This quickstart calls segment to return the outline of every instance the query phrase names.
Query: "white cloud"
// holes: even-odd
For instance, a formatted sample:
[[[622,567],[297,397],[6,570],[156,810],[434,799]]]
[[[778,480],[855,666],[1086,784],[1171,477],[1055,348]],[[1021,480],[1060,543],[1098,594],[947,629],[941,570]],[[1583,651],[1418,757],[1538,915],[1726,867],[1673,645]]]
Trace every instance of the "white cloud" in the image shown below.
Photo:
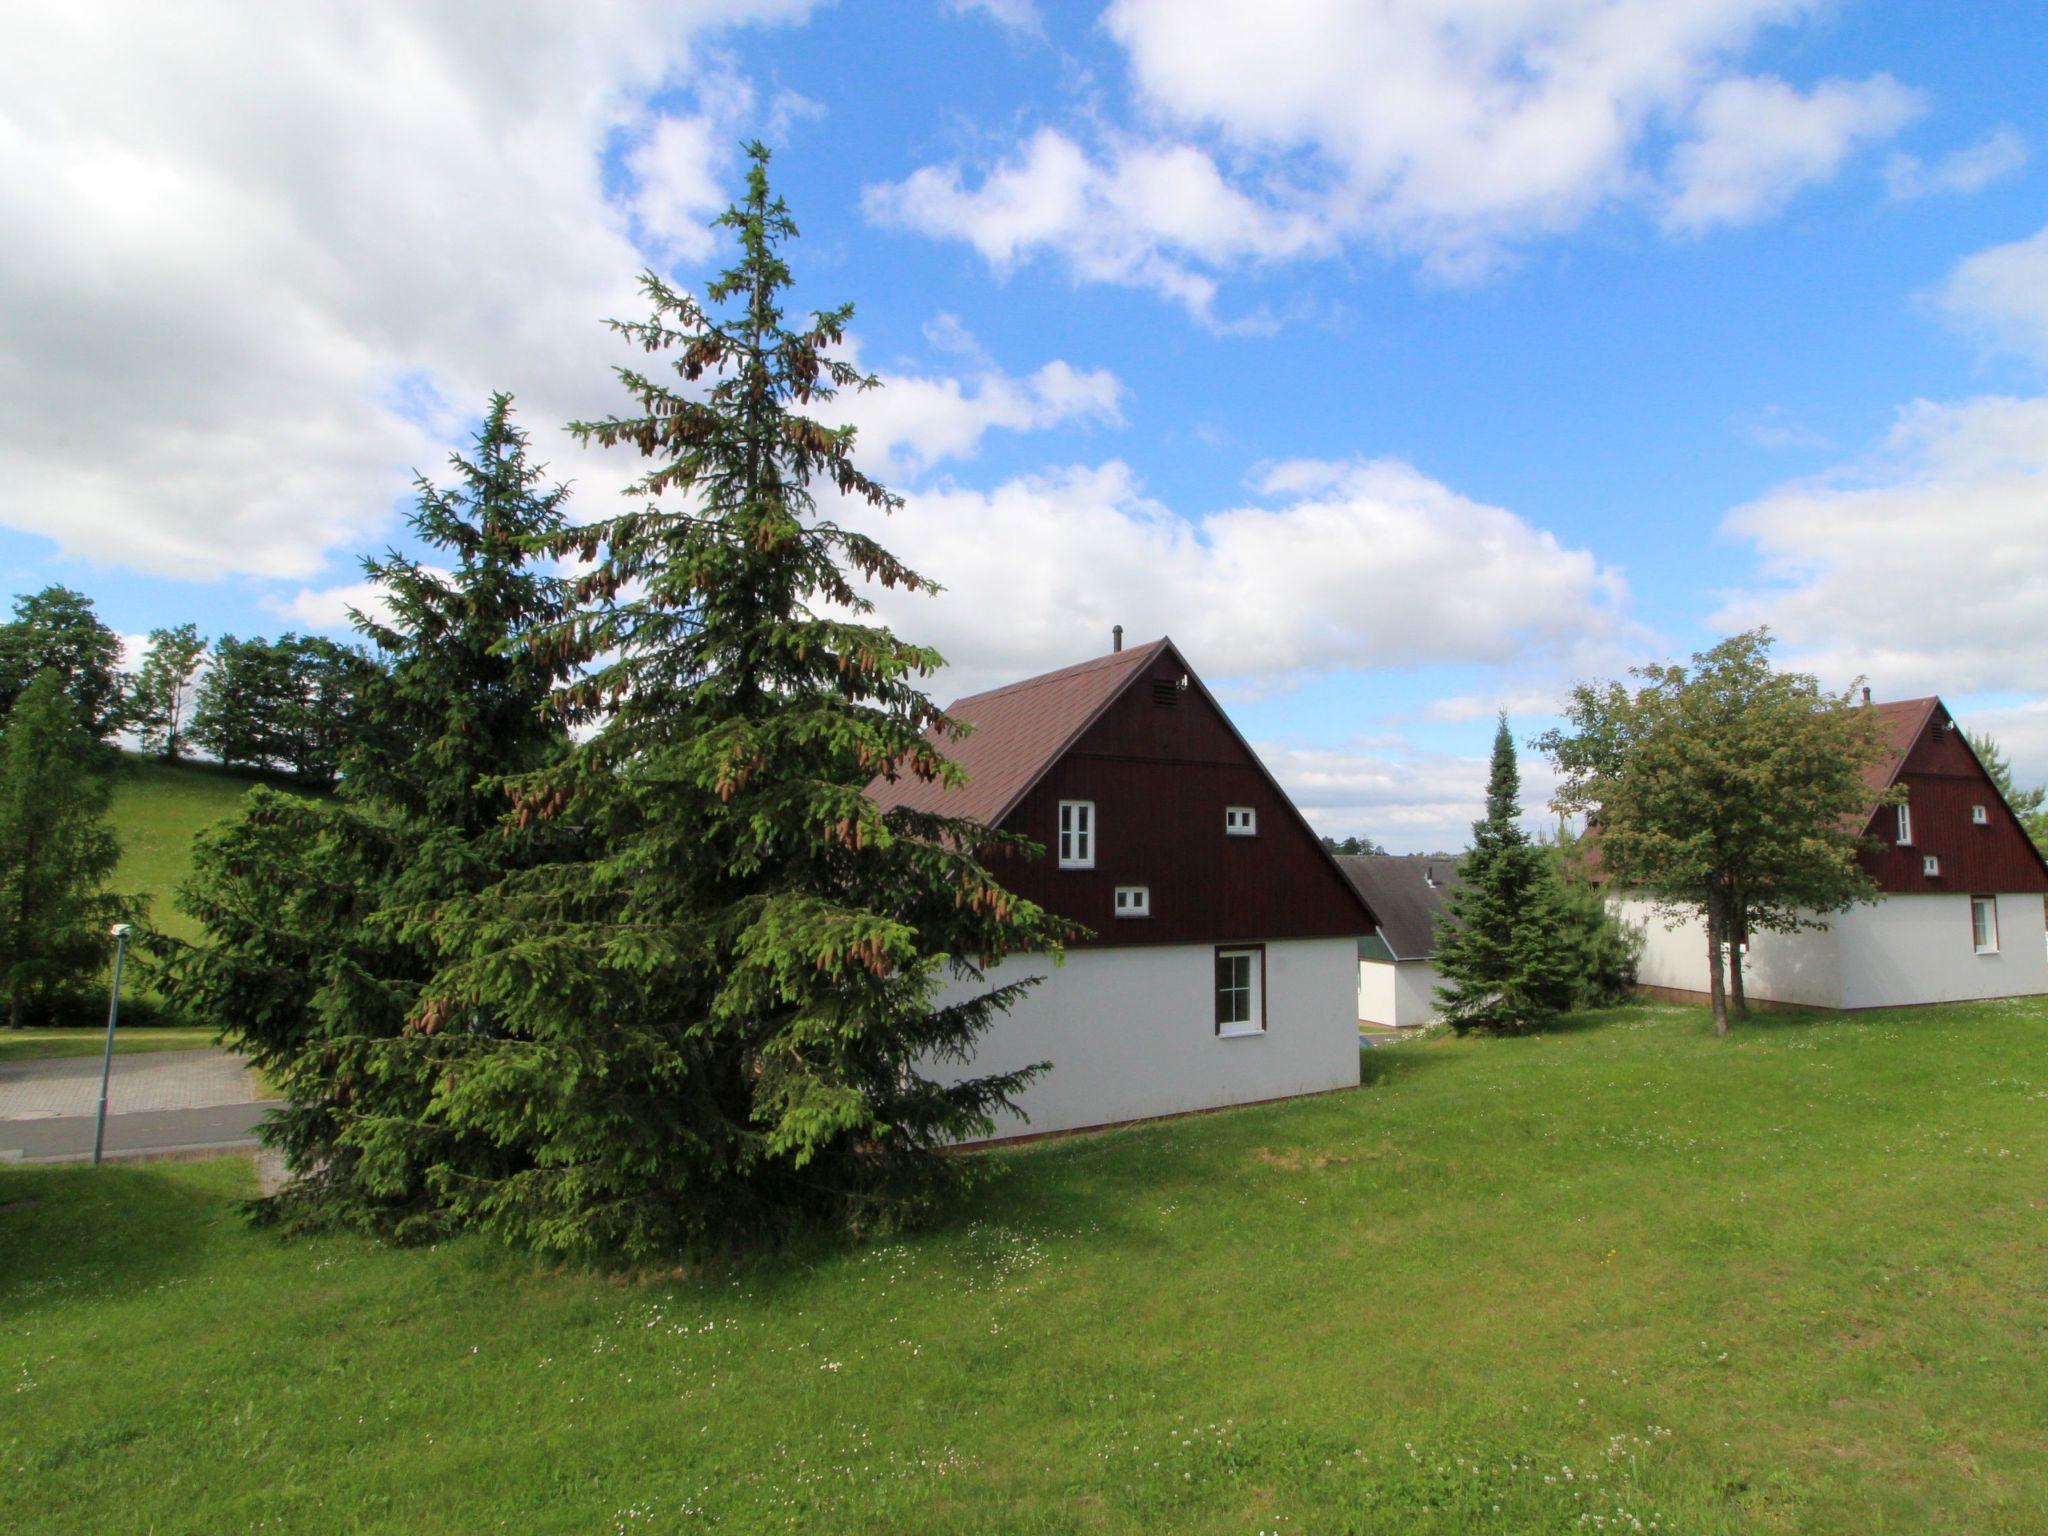
[[[1039,37],[1044,33],[1043,20],[1034,0],[946,0],[946,10],[955,15],[982,14],[1007,31],[1024,36]]]
[[[941,460],[972,458],[988,431],[1034,432],[1064,425],[1122,425],[1123,385],[1107,369],[1083,370],[1057,359],[1020,379],[983,362],[984,366],[967,380],[949,376],[883,373],[879,388],[863,392],[844,391],[823,414],[858,429],[857,450],[866,469],[884,477],[920,474]],[[956,324],[938,333],[948,346],[975,345]]]
[[[663,115],[657,119],[645,138],[626,156],[625,167],[636,183],[630,207],[643,235],[666,259],[701,261],[716,247],[709,222],[728,202],[717,171],[730,157],[727,147],[731,135],[706,113],[687,116]]]
[[[2031,237],[1976,253],[1960,263],[1934,295],[1935,304],[1954,327],[1972,336],[1989,349],[2015,353],[2048,367],[2048,226]]]
[[[1104,651],[1112,624],[1122,623],[1133,642],[1170,632],[1210,681],[1269,685],[1308,672],[1452,662],[1519,667],[1627,629],[1625,585],[1616,571],[1507,510],[1473,502],[1398,460],[1334,463],[1294,462],[1271,471],[1256,503],[1185,519],[1149,496],[1120,461],[1009,480],[987,491],[943,487],[915,494],[878,532],[905,561],[948,588],[936,600],[878,593],[884,615],[899,631],[935,644],[955,665],[943,687],[957,694],[1062,665]]]
[[[1898,202],[1936,195],[1968,196],[2022,169],[2030,156],[2024,137],[2010,126],[1998,128],[1980,143],[1957,150],[1930,165],[1911,153],[1896,154],[1886,163],[1884,174],[1888,196]]]
[[[320,631],[348,629],[351,625],[351,610],[358,610],[377,620],[389,619],[388,593],[381,583],[366,580],[323,587],[302,587],[289,597],[266,597],[261,602],[265,609],[304,628]]]
[[[1115,0],[1103,20],[1131,67],[1133,127],[1075,135],[1047,126],[973,178],[961,163],[929,165],[867,194],[872,217],[969,243],[1000,272],[1038,256],[1058,261],[1076,278],[1150,289],[1213,319],[1218,277],[1264,263],[1321,255],[1354,244],[1415,256],[1438,278],[1484,277],[1528,240],[1573,229],[1605,205],[1666,201],[1655,158],[1666,136],[1705,114],[1682,160],[1676,225],[1689,228],[1756,215],[1835,170],[1855,143],[1885,134],[1911,114],[1918,99],[1887,77],[1824,83],[1810,93],[1742,76],[1736,65],[1765,27],[1802,21],[1821,0],[1523,0],[1458,8],[1396,0],[1282,0],[1251,8],[1227,0]],[[1762,109],[1755,122],[1734,120],[1745,101]]]
[[[730,23],[801,15],[802,0],[611,0],[565,14],[536,0],[493,7],[486,27],[467,11],[382,0],[297,10],[279,25],[232,1],[33,6],[11,16],[0,72],[0,362],[0,523],[50,536],[67,554],[186,577],[235,572],[282,580],[317,581],[328,558],[384,530],[416,467],[436,467],[455,419],[477,411],[491,388],[514,389],[541,456],[562,465],[574,456],[551,425],[611,403],[597,321],[639,308],[630,281],[645,259],[631,238],[630,210],[662,241],[685,245],[706,193],[688,112],[658,122],[646,104],[654,93],[686,85],[710,122],[730,105],[731,75],[703,66],[701,39]],[[613,142],[643,144],[633,209],[606,197],[601,156]],[[600,488],[618,475],[577,467]]]
[[[1724,630],[1767,622],[1783,637],[1791,657],[1839,685],[1864,672],[1880,696],[2003,692],[2048,693],[2048,398],[1986,398],[1951,405],[1919,401],[1903,409],[1880,451],[1827,474],[1786,484],[1728,515],[1726,530],[1756,546],[1763,584],[1733,597],[1713,621]]]
[[[2048,782],[2048,699],[2039,699],[2013,704],[1961,708],[1953,698],[1948,702],[1966,731],[1976,735],[1988,734],[1998,742],[2012,765],[2015,783],[2023,789]]]
[[[1892,135],[1924,110],[1924,98],[1881,73],[1861,81],[1828,80],[1805,94],[1775,77],[1736,77],[1717,82],[1701,99],[1692,117],[1693,134],[1673,152],[1671,196],[1662,216],[1667,230],[1693,234],[1718,225],[1750,224],[1778,212],[1804,187],[1831,179],[1860,143]]]
[[[1470,845],[1472,824],[1484,815],[1490,757],[1419,751],[1400,739],[1355,743],[1336,749],[1256,742],[1259,756],[1318,832],[1336,836],[1366,834],[1396,853],[1459,851]],[[1555,827],[1546,806],[1557,785],[1553,768],[1539,755],[1520,751],[1517,759],[1522,779],[1523,824],[1534,833]]]
[[[1207,154],[1188,146],[1119,141],[1100,161],[1058,130],[1044,129],[970,189],[959,166],[925,166],[903,182],[866,188],[863,207],[876,220],[968,242],[1001,274],[1040,253],[1057,252],[1078,278],[1152,289],[1206,318],[1211,310],[1217,284],[1196,268],[1289,257],[1329,244],[1309,213],[1284,211],[1233,189]]]

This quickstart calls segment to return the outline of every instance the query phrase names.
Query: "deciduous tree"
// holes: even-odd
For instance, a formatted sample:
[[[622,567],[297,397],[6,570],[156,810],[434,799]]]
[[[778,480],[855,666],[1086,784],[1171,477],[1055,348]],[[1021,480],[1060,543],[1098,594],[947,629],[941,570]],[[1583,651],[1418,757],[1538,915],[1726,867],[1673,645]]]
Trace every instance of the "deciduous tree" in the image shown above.
[[[129,719],[145,748],[168,762],[175,762],[185,747],[196,679],[206,656],[206,642],[192,623],[151,631],[149,646],[130,690]]]
[[[1712,1012],[1717,1033],[1727,1033],[1730,991],[1737,1017],[1746,1012],[1741,959],[1750,934],[1825,927],[1828,915],[1876,895],[1859,859],[1867,816],[1880,798],[1865,777],[1885,752],[1875,712],[1856,703],[1856,689],[1830,694],[1811,675],[1776,671],[1770,664],[1768,631],[1739,634],[1692,658],[1691,666],[1667,665],[1635,669],[1640,686],[1632,690],[1618,682],[1580,685],[1566,710],[1570,728],[1550,731],[1541,741],[1564,775],[1555,803],[1561,811],[1583,813],[1595,831],[1603,875],[1621,889],[1639,891],[1672,913],[1697,912],[1706,927]]]
[[[35,679],[46,672],[57,674],[72,702],[78,723],[97,739],[105,740],[123,724],[122,644],[118,635],[99,619],[90,599],[66,586],[53,585],[15,600],[13,621],[0,627],[0,717],[9,709]]]

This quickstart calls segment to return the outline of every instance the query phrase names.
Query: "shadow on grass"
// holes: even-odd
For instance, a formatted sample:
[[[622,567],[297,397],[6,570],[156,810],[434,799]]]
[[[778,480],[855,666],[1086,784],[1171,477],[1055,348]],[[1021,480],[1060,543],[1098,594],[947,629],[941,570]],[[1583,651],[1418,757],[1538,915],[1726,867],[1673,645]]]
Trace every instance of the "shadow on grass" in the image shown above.
[[[197,1263],[211,1223],[242,1221],[237,1195],[227,1190],[233,1175],[206,1176],[183,1164],[175,1174],[166,1165],[118,1165],[16,1168],[0,1172],[0,1313],[18,1314],[40,1304],[111,1294],[126,1294],[191,1270]]]

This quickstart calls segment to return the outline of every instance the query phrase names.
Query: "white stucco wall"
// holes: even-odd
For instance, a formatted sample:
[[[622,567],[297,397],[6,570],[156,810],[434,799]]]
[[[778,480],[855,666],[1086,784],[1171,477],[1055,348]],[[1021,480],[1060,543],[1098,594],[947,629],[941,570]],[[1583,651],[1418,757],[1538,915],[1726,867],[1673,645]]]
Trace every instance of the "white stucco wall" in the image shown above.
[[[1432,964],[1420,960],[1399,962],[1363,960],[1359,961],[1358,1018],[1364,1022],[1401,1027],[1417,1026],[1428,1023],[1436,1014],[1435,990],[1439,979]]]
[[[1842,959],[1837,928],[1789,935],[1763,933],[1753,936],[1745,962],[1745,990],[1752,999],[1823,1008],[1843,1007]],[[1628,897],[1614,902],[1618,918],[1644,932],[1645,945],[1638,967],[1638,981],[1645,985],[1667,987],[1706,994],[1710,985],[1704,927],[1698,916],[1687,915],[1674,930],[1651,902]]]
[[[2000,952],[1982,957],[1974,953],[1968,893],[1893,896],[1831,916],[1827,931],[1754,935],[1745,961],[1745,988],[1752,999],[1825,1008],[1864,1008],[2048,993],[2048,939],[2039,895],[1999,896]],[[1706,994],[1709,984],[1703,926],[1691,916],[1672,931],[1650,903],[1628,897],[1614,902],[1618,917],[1645,930],[1645,946],[1639,967],[1639,982]]]
[[[1000,1137],[1074,1129],[1358,1085],[1359,1045],[1354,1009],[1357,961],[1355,939],[1276,941],[1266,944],[1264,1034],[1218,1038],[1214,1023],[1214,949],[1206,944],[1071,951],[1060,968],[1041,957],[1014,957],[988,973],[992,984],[1031,974],[1045,979],[982,1037],[971,1068],[950,1067],[953,1078],[1010,1070],[1047,1059],[1053,1063],[1018,1099],[1029,1121],[1006,1115],[995,1133]]]
[[[1844,1007],[1862,1008],[2048,993],[2048,935],[2044,935],[2042,899],[2033,893],[1998,896],[1999,951],[1994,954],[1975,954],[1968,893],[1893,896],[1872,906],[1856,908],[1838,919],[1844,981]]]

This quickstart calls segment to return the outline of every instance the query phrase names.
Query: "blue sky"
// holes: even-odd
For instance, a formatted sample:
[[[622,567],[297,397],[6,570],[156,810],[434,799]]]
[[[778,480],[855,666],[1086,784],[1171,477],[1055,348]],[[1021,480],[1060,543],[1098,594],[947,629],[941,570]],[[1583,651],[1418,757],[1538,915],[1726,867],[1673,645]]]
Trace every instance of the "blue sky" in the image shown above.
[[[856,301],[858,355],[889,387],[848,407],[875,464],[911,498],[888,536],[952,591],[886,616],[956,661],[942,693],[1093,655],[1113,622],[1176,635],[1319,825],[1418,849],[1461,841],[1496,706],[1532,734],[1570,680],[1701,647],[1741,623],[1772,622],[1787,658],[1893,696],[1937,691],[2048,778],[2048,16],[2031,0],[1950,9],[1790,0],[1523,0],[1475,9],[1414,3],[805,5],[796,0],[613,1],[564,26],[550,7],[505,5],[484,30],[441,8],[375,4],[272,30],[242,7],[86,5],[35,19],[0,73],[0,363],[14,407],[0,433],[0,561],[14,590],[68,581],[126,633],[190,619],[214,633],[334,626],[357,591],[359,556],[398,539],[410,468],[434,470],[494,386],[514,390],[541,447],[596,514],[632,467],[574,451],[558,423],[614,404],[602,315],[624,311],[641,262],[695,282],[720,258],[702,225],[737,185],[736,142],[760,134],[806,237],[793,255],[806,301]]]

